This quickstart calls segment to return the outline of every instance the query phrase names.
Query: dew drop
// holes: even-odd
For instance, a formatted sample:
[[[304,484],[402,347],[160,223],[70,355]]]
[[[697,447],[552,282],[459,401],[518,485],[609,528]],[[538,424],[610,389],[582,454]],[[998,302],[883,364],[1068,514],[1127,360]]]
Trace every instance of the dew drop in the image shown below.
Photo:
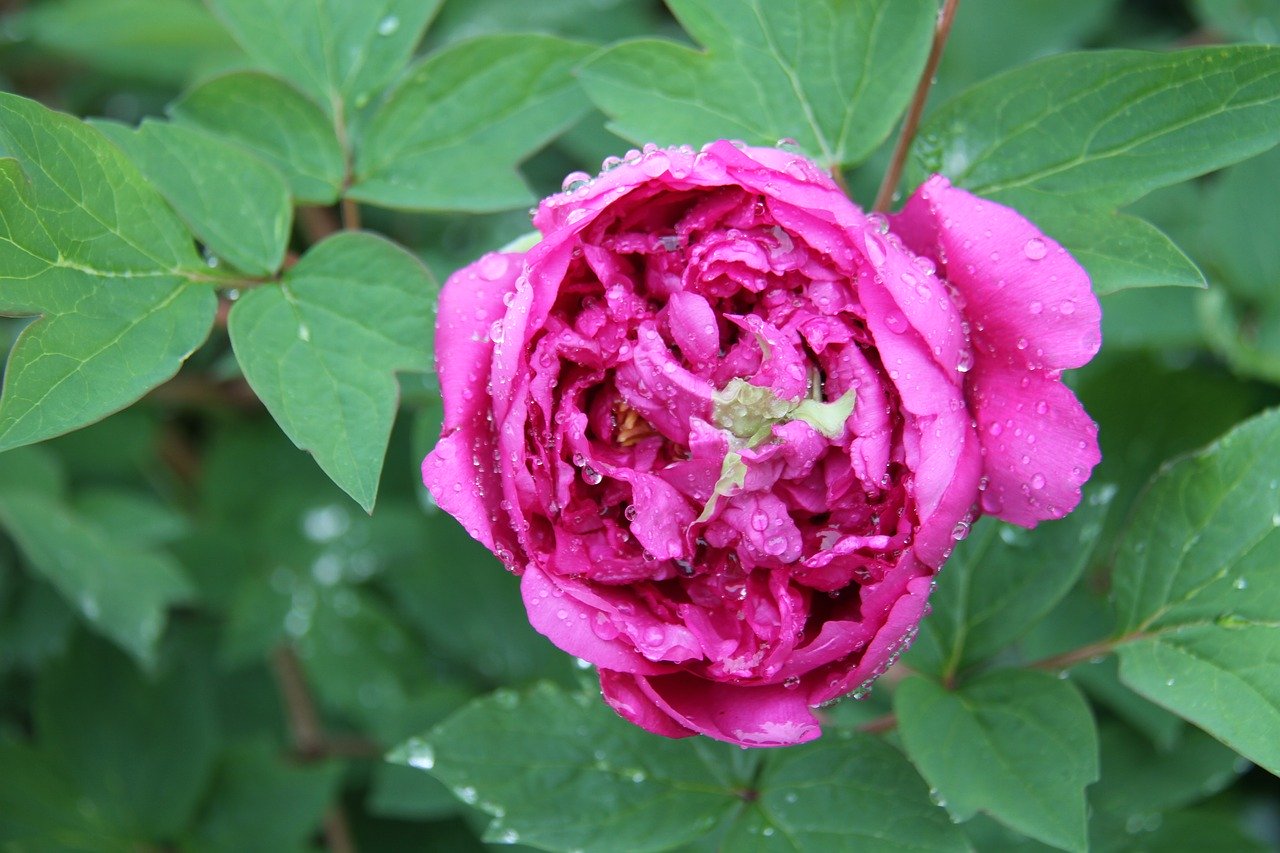
[[[1024,253],[1029,260],[1041,260],[1047,255],[1047,248],[1044,240],[1037,238],[1031,238],[1024,244]]]
[[[377,33],[381,36],[389,36],[394,34],[400,27],[400,20],[397,16],[389,15],[381,20],[377,26]]]

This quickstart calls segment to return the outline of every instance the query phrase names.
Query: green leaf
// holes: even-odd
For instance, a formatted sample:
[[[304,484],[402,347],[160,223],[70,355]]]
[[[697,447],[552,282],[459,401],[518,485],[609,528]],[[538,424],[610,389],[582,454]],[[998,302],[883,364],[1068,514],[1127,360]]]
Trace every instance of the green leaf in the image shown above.
[[[173,374],[209,333],[217,301],[211,288],[188,281],[203,275],[188,231],[124,155],[97,131],[74,119],[11,95],[0,95],[0,314],[41,316],[21,333],[10,354],[0,401],[0,450],[36,442],[98,420],[130,403]]]
[[[393,79],[409,59],[442,0],[235,0],[208,0],[211,7],[254,60],[292,82],[320,103],[340,124]]]
[[[1088,706],[1074,686],[1049,674],[1027,670],[1000,670],[975,678],[953,692],[925,678],[913,677],[903,682],[894,695],[894,708],[908,756],[935,789],[954,818],[964,820],[981,810],[1024,834],[1066,850],[1084,850],[1087,845],[1085,787],[1098,778],[1098,740]]]
[[[54,585],[66,600],[94,628],[120,645],[144,664],[155,663],[155,645],[164,628],[168,606],[191,597],[193,590],[180,566],[164,552],[140,548],[129,540],[94,524],[49,497],[34,493],[0,489],[0,525],[15,541],[34,571]]]
[[[860,849],[880,851],[961,851],[969,849],[961,832],[930,799],[926,785],[899,752],[873,736],[842,733],[802,747],[770,752],[758,780],[758,798],[738,817],[720,849],[773,851]]]
[[[1235,295],[1251,302],[1280,303],[1277,287],[1280,283],[1280,241],[1268,239],[1267,234],[1280,233],[1280,209],[1269,203],[1259,188],[1280,185],[1280,148],[1276,148],[1260,156],[1226,170],[1218,177],[1207,194],[1201,243],[1207,269],[1215,282],[1223,284]]]
[[[253,743],[234,748],[227,753],[217,770],[212,788],[196,824],[194,851],[257,851],[264,852],[307,849],[306,842],[319,828],[325,812],[336,794],[342,775],[342,765],[334,762],[298,767],[285,763],[279,755],[279,749],[268,744]]]
[[[389,566],[383,582],[393,595],[394,604],[429,641],[432,649],[487,683],[517,685],[541,678],[564,677],[570,669],[563,654],[529,626],[519,590],[519,581],[448,516],[435,507],[421,523],[427,533],[423,559],[405,561]],[[485,601],[485,618],[476,618],[474,602]]]
[[[702,51],[669,41],[647,39],[621,43],[593,57],[579,73],[589,96],[613,120],[610,129],[637,142],[695,144],[721,138],[739,138],[751,143],[772,145],[781,138],[793,138],[825,168],[856,164],[870,155],[896,124],[911,95],[930,46],[937,6],[932,0],[870,0],[853,4],[839,0],[748,0],[730,5],[707,0],[669,0],[668,4],[689,35],[704,47]]]
[[[1117,553],[1113,581],[1114,601],[1120,624],[1121,677],[1132,689],[1195,723],[1271,772],[1280,772],[1280,744],[1273,734],[1280,729],[1280,583],[1274,570],[1280,559],[1280,458],[1274,451],[1280,439],[1280,409],[1250,419],[1202,452],[1168,467],[1157,477],[1135,512]]]
[[[1101,778],[1090,790],[1090,804],[1120,817],[1156,813],[1192,804],[1208,797],[1227,787],[1250,766],[1231,750],[1203,732],[1191,728],[1176,748],[1160,750],[1122,724],[1111,723],[1100,727]]]
[[[357,153],[355,185],[348,194],[354,199],[389,207],[416,210],[494,211],[527,205],[534,197],[514,167],[568,126],[585,111],[587,104],[569,72],[592,48],[546,35],[498,35],[478,38],[442,49],[415,66],[369,123]]]
[[[62,498],[67,489],[67,477],[57,458],[45,447],[24,447],[0,456],[0,492],[34,492],[52,499]]]
[[[76,617],[52,586],[30,577],[26,582],[19,585],[15,593],[6,593],[13,601],[0,607],[0,671],[16,666],[35,671],[47,664],[48,660],[64,653],[76,628]],[[6,559],[0,557],[0,573],[13,570]],[[20,576],[15,570],[12,576],[15,580]]]
[[[1205,25],[1218,30],[1240,41],[1275,43],[1280,42],[1280,0],[1192,0],[1191,7],[1197,18]]]
[[[286,179],[294,197],[299,203],[330,204],[336,200],[344,182],[346,167],[343,150],[330,121],[318,105],[288,83],[271,75],[258,72],[241,72],[215,77],[190,90],[168,108],[176,122],[197,126],[246,147],[275,167]]]
[[[214,766],[215,728],[212,691],[202,668],[177,661],[154,681],[143,676],[125,657],[102,643],[75,644],[69,658],[43,672],[36,689],[35,724],[39,743],[59,759],[86,797],[121,830],[139,841],[171,838],[189,824]]]
[[[463,709],[422,739],[413,739],[391,756],[391,760],[428,770],[452,788],[458,797],[494,816],[486,835],[493,840],[524,843],[552,850],[578,849],[656,851],[689,842],[705,833],[740,801],[722,773],[729,765],[726,746],[654,737],[617,717],[597,696],[565,693],[546,684],[520,695],[504,689]]]
[[[1280,141],[1280,49],[1267,46],[1194,48],[1167,53],[1128,51],[1094,51],[1053,56],[1010,71],[976,85],[939,109],[925,125],[913,149],[916,166],[923,172],[943,172],[956,183],[979,194],[1017,206],[1030,190],[1093,208],[1110,208],[1130,203],[1154,189],[1182,181],[1263,152]]]
[[[1200,241],[1207,271],[1216,286],[1201,304],[1201,314],[1211,343],[1239,373],[1280,383],[1280,250],[1265,236],[1280,227],[1280,216],[1273,205],[1267,205],[1258,189],[1280,181],[1280,148],[1224,171],[1208,192]]]
[[[85,801],[77,787],[55,760],[48,755],[24,745],[0,742],[0,843],[6,850],[49,851],[83,850],[98,853],[131,853],[137,849],[135,844],[112,828],[109,816],[95,804]]]
[[[149,119],[135,130],[111,122],[99,122],[94,125],[127,153],[153,186],[163,195],[213,256],[224,259],[246,274],[264,276],[274,273],[282,263],[291,225],[292,213],[288,189],[278,171],[239,147],[224,142],[200,130]]]
[[[113,0],[109,4],[96,0],[58,0],[36,4],[11,23],[15,34],[50,50],[78,60],[95,69],[132,78],[171,84],[183,84],[198,75],[243,58],[233,41],[197,0]]]
[[[557,0],[553,3],[512,3],[508,0],[467,0],[466,3],[446,3],[427,34],[427,44],[445,44],[484,34],[503,32],[540,32],[596,42],[611,42],[633,35],[653,32],[668,23],[660,4],[638,3],[633,0]]]
[[[144,493],[115,488],[99,487],[79,493],[75,500],[76,510],[103,529],[110,531],[114,538],[131,542],[142,548],[162,545],[172,542],[188,531],[189,521],[176,507],[162,502]]]
[[[1078,48],[1106,24],[1119,0],[1038,0],[1030,4],[1018,0],[964,0],[963,12],[956,14],[928,102],[937,106],[962,88],[1000,72],[1044,56]]]
[[[1111,353],[1127,350],[1194,349],[1205,345],[1205,335],[1199,316],[1200,304],[1204,293],[1189,289],[1139,288],[1104,295],[1100,301],[1103,315],[1102,335]]]
[[[366,233],[342,233],[312,248],[278,285],[252,289],[235,304],[229,317],[229,332],[236,356],[250,385],[294,444],[312,453],[328,476],[369,512],[374,505],[385,452],[397,408],[396,371],[425,371],[431,368],[435,284],[424,264],[388,240]]]
[[[1089,273],[1094,291],[1101,296],[1129,289],[1162,286],[1205,287],[1205,276],[1196,265],[1170,238],[1149,222],[1129,214],[1074,207],[1052,201],[1041,201],[1028,207],[1024,201],[1020,210],[1048,234],[1064,245]]]
[[[1080,506],[1065,519],[1043,523],[1032,532],[989,518],[978,520],[968,538],[958,543],[931,597],[933,614],[921,624],[920,634],[908,656],[911,665],[949,678],[969,665],[983,661],[1009,645],[1046,614],[1072,588],[1091,559],[1094,545],[1116,489],[1105,486],[1090,486]]]
[[[622,721],[593,695],[569,694],[544,684],[522,695],[504,689],[463,709],[423,738],[411,739],[391,759],[430,772],[452,788],[459,798],[495,816],[485,835],[491,841],[522,843],[554,850],[663,850],[701,838],[718,824],[728,829],[718,846],[724,849],[830,849],[856,837],[881,850],[965,850],[963,836],[929,800],[924,784],[899,753],[874,737],[844,733],[818,743],[782,751],[747,753],[704,740],[675,741],[651,735]]]

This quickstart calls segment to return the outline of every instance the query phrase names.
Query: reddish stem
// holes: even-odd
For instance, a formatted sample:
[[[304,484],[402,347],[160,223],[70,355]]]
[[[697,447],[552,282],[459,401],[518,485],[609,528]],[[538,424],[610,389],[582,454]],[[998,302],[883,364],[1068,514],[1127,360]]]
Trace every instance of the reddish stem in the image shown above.
[[[945,0],[937,21],[931,50],[914,94],[892,155],[889,167],[880,186],[873,207],[874,211],[884,211],[888,209],[900,180],[906,157],[916,132],[944,47],[949,36],[959,0]]]

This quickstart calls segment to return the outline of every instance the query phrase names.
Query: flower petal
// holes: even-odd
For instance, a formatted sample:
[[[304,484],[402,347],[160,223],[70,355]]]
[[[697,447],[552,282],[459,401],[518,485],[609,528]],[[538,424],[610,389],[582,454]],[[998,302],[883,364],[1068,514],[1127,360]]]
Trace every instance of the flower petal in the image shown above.
[[[985,454],[985,470],[989,481],[982,495],[983,511],[1019,525],[1034,526],[1037,521],[1059,518],[1071,511],[1081,499],[1081,487],[1100,458],[1096,427],[1070,389],[1053,376],[1039,372],[1014,373],[979,365],[973,378],[973,408]]]
[[[641,691],[682,726],[715,739],[747,747],[789,746],[813,740],[821,734],[817,719],[805,700],[804,691],[780,685],[747,686],[709,681],[684,673],[659,676],[636,677],[635,682]]]
[[[487,391],[493,347],[489,332],[492,325],[501,322],[506,311],[503,298],[515,290],[515,282],[521,271],[524,255],[507,253],[490,253],[450,276],[440,294],[435,333],[437,369],[444,405],[446,431],[478,417],[490,408],[490,398]]]
[[[1061,246],[1012,209],[953,187],[945,177],[935,176],[922,184],[893,221],[893,228],[913,251],[936,260],[965,302],[964,314],[971,324],[976,355],[1006,363],[1053,370],[1078,367],[1088,362],[1100,347],[1100,308],[1086,272]]]

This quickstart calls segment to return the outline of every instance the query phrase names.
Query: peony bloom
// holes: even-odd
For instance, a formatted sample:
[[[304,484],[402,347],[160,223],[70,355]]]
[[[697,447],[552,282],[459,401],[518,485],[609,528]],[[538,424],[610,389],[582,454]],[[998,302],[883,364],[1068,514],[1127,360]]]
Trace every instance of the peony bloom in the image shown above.
[[[1084,271],[1066,252],[1013,210],[954,188],[940,175],[925,182],[895,217],[865,215],[811,162],[785,150],[743,147],[721,140],[702,149],[645,147],[598,176],[571,175],[564,192],[543,201],[533,218],[542,240],[525,253],[491,253],[450,277],[441,296],[436,341],[445,412],[443,437],[424,463],[424,480],[437,501],[519,576],[530,621],[560,648],[597,666],[605,699],[620,715],[652,732],[675,737],[698,733],[745,746],[787,745],[819,736],[813,707],[860,690],[885,670],[913,637],[938,569],[979,512],[1028,526],[1069,513],[1099,456],[1095,427],[1059,374],[1088,361],[1100,345],[1099,307]]]

